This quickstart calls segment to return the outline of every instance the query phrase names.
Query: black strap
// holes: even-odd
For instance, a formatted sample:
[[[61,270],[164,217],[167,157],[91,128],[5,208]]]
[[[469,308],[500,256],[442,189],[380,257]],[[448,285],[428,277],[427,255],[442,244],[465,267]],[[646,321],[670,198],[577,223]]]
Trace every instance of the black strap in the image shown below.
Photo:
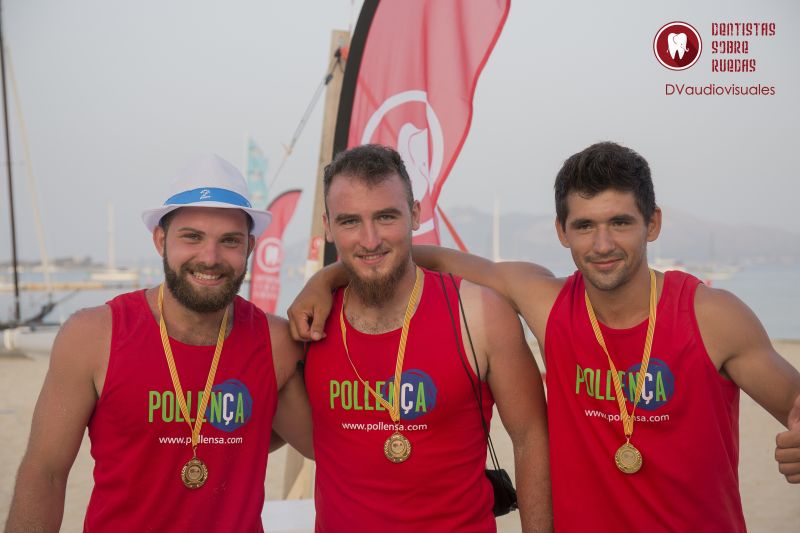
[[[459,288],[452,274],[448,274],[456,292],[459,304],[460,311],[464,321],[464,325],[475,365],[475,373],[478,379],[477,384],[473,382],[472,376],[466,364],[466,356],[461,349],[461,340],[458,334],[458,329],[455,322],[455,318],[450,304],[444,280],[442,273],[439,273],[440,282],[442,286],[445,302],[447,306],[453,328],[457,351],[461,362],[470,383],[471,388],[478,404],[478,409],[485,435],[493,468],[500,471],[500,467],[489,432],[489,428],[484,416],[483,411],[480,371],[471,336],[467,323],[462,300],[460,296]]]
[[[310,347],[310,342],[307,341],[303,343],[303,358],[298,360],[296,364],[297,371],[300,371],[301,375],[304,375],[304,371],[307,357]]]

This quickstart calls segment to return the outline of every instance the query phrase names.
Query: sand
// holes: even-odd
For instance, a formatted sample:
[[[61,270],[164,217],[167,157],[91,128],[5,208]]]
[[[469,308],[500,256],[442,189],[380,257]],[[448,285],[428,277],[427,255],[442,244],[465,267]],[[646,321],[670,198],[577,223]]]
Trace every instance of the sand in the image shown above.
[[[773,458],[775,435],[784,428],[743,393],[741,403],[740,485],[745,515],[749,530],[756,533],[797,532],[800,526],[800,485],[789,485],[778,472]],[[24,356],[0,356],[0,478],[0,525],[5,523],[10,504],[16,471],[26,447],[34,405],[47,369],[48,359],[46,352],[31,352]],[[64,532],[81,532],[83,517],[92,487],[92,460],[90,456],[88,439],[85,437],[69,478],[62,528]],[[270,457],[267,481],[267,499],[278,499],[281,492],[285,451],[281,450]],[[502,465],[513,473],[513,459],[509,440],[500,424],[495,424],[492,433]],[[776,341],[775,346],[796,368],[800,368],[800,341]],[[498,530],[503,533],[519,532],[518,513],[513,513],[498,520]]]

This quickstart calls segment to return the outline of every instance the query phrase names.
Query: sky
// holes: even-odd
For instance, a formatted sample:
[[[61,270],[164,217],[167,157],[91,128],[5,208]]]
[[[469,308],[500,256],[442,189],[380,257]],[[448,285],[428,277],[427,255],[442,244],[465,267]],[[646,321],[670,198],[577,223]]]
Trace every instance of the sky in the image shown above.
[[[502,210],[554,215],[551,182],[566,157],[599,140],[614,140],[638,150],[651,164],[659,204],[717,222],[794,230],[800,185],[796,157],[800,144],[800,4],[792,0],[676,1],[659,3],[624,0],[609,2],[539,2],[514,0],[502,34],[477,86],[471,131],[439,199],[445,211],[464,205],[490,212],[496,195]],[[114,3],[102,0],[4,0],[2,24],[27,131],[30,159],[25,158],[13,91],[9,103],[19,257],[38,258],[26,169],[35,176],[47,250],[51,257],[89,255],[101,261],[106,256],[108,202],[114,205],[117,264],[133,266],[158,262],[151,240],[139,217],[142,210],[162,204],[172,175],[194,156],[214,151],[241,168],[249,134],[270,158],[270,179],[328,64],[331,30],[352,28],[357,8],[350,0],[269,1],[147,0]],[[305,192],[286,235],[287,242],[307,238],[320,143],[323,103],[319,103],[272,193],[299,187]],[[686,21],[699,30],[705,47],[697,64],[681,73],[668,70],[656,61],[651,43],[659,28],[670,21]],[[712,40],[747,40],[757,71],[737,74],[713,72]],[[694,96],[666,94],[666,84],[775,87],[771,96]],[[712,37],[712,22],[775,22],[774,37]],[[0,262],[10,259],[8,200],[4,171],[0,196]]]

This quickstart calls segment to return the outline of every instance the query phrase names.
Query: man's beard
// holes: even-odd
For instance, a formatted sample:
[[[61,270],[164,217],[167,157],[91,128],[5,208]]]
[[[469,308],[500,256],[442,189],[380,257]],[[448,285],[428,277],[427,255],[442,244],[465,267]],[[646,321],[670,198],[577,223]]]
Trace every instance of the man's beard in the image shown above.
[[[165,248],[163,259],[163,264],[166,284],[171,293],[182,306],[199,313],[212,313],[222,310],[232,302],[238,293],[245,276],[245,271],[239,276],[234,276],[233,269],[216,265],[210,268],[206,265],[186,263],[180,267],[179,271],[175,271],[169,265]],[[204,270],[220,273],[225,279],[225,283],[206,294],[199,294],[188,280],[192,270]]]
[[[394,296],[400,281],[406,272],[408,265],[408,261],[402,261],[391,271],[386,275],[381,278],[375,279],[361,279],[348,263],[343,261],[342,263],[346,269],[349,279],[349,287],[357,296],[366,307],[377,307],[384,303]]]

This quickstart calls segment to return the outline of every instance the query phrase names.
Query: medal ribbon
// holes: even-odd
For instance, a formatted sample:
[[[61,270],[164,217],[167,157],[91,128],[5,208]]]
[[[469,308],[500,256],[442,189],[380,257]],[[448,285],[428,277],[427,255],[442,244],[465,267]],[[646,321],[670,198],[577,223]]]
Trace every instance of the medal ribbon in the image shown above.
[[[591,303],[588,295],[585,291],[585,302],[591,324],[598,342],[607,356],[612,373],[612,377],[626,439],[629,441],[633,431],[635,409],[641,397],[643,386],[649,363],[656,321],[656,278],[653,270],[649,268],[650,280],[649,311],[648,326],[640,370],[637,377],[636,388],[632,412],[628,414],[625,398],[623,394],[620,377],[608,351]]]
[[[416,266],[416,279],[407,306],[402,327],[400,340],[397,353],[394,381],[393,400],[392,406],[360,376],[353,362],[348,349],[346,327],[344,315],[344,309],[347,301],[348,289],[346,287],[339,318],[345,352],[350,363],[358,379],[376,400],[389,412],[391,419],[396,424],[399,420],[399,399],[402,371],[408,333],[410,325],[410,321],[419,298],[423,277],[422,270]]]
[[[163,316],[163,305],[164,287],[163,282],[159,288],[158,303],[160,333],[163,347],[180,410],[191,431],[191,443],[193,452],[196,457],[196,450],[200,432],[203,422],[205,412],[224,343],[228,319],[228,307],[226,307],[219,330],[216,346],[203,395],[199,405],[194,426],[190,423],[190,417],[183,390],[179,378],[170,344],[165,322]]]

